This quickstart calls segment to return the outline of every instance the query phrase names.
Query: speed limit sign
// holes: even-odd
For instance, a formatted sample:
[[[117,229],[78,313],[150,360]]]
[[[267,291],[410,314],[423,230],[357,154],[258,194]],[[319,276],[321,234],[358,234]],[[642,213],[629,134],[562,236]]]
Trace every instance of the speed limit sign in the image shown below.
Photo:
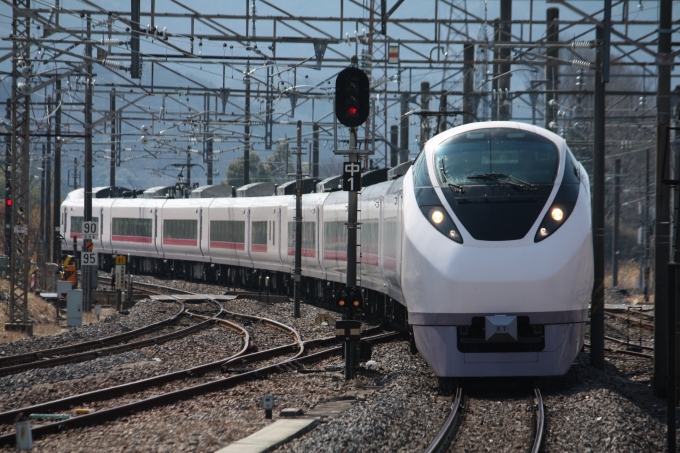
[[[83,226],[82,237],[84,239],[98,239],[98,223],[91,221],[88,222],[83,222]]]
[[[81,255],[81,262],[82,266],[97,266],[98,264],[98,254],[95,252],[83,252]]]

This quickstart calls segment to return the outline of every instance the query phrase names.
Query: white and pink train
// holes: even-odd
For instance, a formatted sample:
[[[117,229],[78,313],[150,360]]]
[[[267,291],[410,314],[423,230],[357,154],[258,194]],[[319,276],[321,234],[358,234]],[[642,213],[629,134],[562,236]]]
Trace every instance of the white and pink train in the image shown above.
[[[404,177],[366,187],[360,193],[359,283],[366,293],[366,311],[409,330],[417,348],[439,376],[555,375],[565,373],[582,346],[593,277],[589,179],[561,137],[540,128],[517,122],[486,122],[458,127],[432,137]],[[221,283],[256,284],[259,276],[270,276],[274,292],[289,292],[294,264],[295,197],[291,196],[167,199],[141,198],[93,198],[93,215],[100,224],[99,237],[93,242],[103,268],[110,267],[114,253],[130,255],[133,272],[180,276]],[[302,248],[303,292],[308,299],[331,300],[333,293],[345,282],[347,239],[347,195],[344,191],[303,195]],[[65,239],[64,250],[69,250],[82,231],[84,192],[76,189],[62,204],[61,232]]]

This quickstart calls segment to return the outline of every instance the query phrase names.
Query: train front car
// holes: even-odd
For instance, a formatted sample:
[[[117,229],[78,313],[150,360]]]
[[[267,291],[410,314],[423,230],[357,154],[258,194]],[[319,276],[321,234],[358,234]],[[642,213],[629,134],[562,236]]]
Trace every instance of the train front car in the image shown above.
[[[467,125],[452,129],[431,139],[404,179],[404,236],[402,268],[402,289],[418,349],[438,376],[532,376],[565,374],[583,344],[584,329],[593,281],[593,263],[589,179],[561,137],[540,128],[516,122],[488,122]]]

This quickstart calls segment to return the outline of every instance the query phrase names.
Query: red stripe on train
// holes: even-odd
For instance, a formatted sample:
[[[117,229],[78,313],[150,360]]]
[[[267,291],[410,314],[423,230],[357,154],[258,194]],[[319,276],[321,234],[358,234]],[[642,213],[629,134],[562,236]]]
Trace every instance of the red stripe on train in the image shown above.
[[[302,248],[301,251],[301,256],[313,258],[316,257],[316,253],[315,249],[306,248]],[[288,250],[288,255],[290,256],[294,256],[295,254],[295,248],[293,247],[289,247]]]
[[[251,244],[251,251],[256,252],[267,252],[267,245],[265,244]]]
[[[163,244],[171,245],[188,246],[194,246],[194,247],[198,245],[197,240],[193,239],[180,239],[168,238],[164,238],[163,240]]]
[[[152,238],[150,237],[133,236],[119,235],[112,235],[112,240],[115,241],[127,242],[142,243],[152,243]]]
[[[241,251],[245,250],[245,245],[244,243],[240,243],[221,241],[210,241],[210,247],[213,248],[217,248],[233,250],[241,250]]]

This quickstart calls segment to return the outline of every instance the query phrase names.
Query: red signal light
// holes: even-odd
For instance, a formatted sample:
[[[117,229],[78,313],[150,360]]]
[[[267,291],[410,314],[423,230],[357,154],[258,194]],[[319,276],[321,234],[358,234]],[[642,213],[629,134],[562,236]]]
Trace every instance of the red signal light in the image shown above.
[[[349,116],[353,116],[357,114],[358,110],[356,106],[349,106],[347,109],[347,113]]]
[[[12,205],[12,201],[11,199],[7,199],[6,201],[6,205],[7,207],[11,207]]]

